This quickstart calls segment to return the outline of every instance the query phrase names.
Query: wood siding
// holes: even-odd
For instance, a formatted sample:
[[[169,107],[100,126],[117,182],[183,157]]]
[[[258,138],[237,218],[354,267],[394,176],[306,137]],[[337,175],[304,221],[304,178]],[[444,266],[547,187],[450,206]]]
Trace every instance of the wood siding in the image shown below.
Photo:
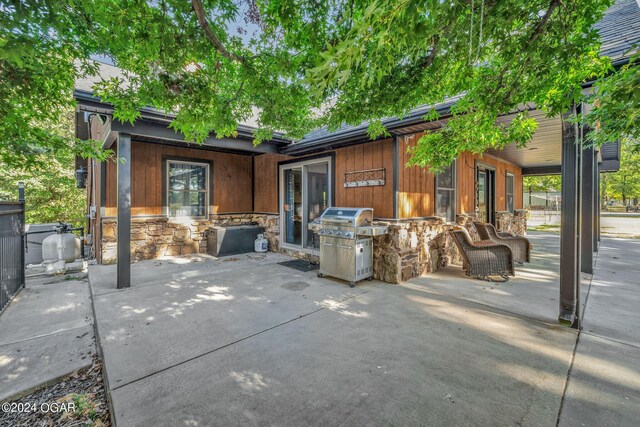
[[[162,165],[163,157],[190,158],[213,162],[213,199],[209,202],[212,207],[209,213],[252,212],[252,167],[251,156],[239,155],[206,150],[132,141],[132,215],[137,216],[163,215],[162,190],[163,186]],[[107,170],[107,178],[105,208],[105,216],[116,216],[117,166],[115,162],[109,160],[106,164]]]
[[[522,209],[523,203],[522,190],[522,176],[521,169],[517,166],[489,155],[474,155],[470,153],[463,153],[458,160],[458,213],[475,213],[475,169],[476,161],[496,169],[495,180],[496,211],[502,211],[506,210],[506,174],[511,172],[514,176],[514,209]]]
[[[278,162],[289,159],[289,156],[274,154],[265,154],[254,157],[254,211],[264,213],[279,213],[278,198]]]
[[[435,176],[425,168],[415,166],[407,167],[406,165],[410,158],[409,148],[415,146],[422,133],[401,137],[399,140],[399,151],[398,156],[399,160],[398,183],[398,212],[400,218],[412,218],[433,216],[435,213],[435,202],[434,198],[435,190]]]
[[[137,216],[163,215],[162,200],[162,157],[190,158],[213,162],[213,188],[212,213],[252,212],[278,213],[278,162],[292,158],[275,154],[266,154],[255,156],[253,170],[251,156],[225,153],[206,150],[132,141],[132,215]],[[335,149],[335,205],[349,207],[372,206],[376,218],[393,218],[393,143],[392,138],[343,148]],[[408,148],[415,145],[421,134],[416,134],[399,138],[398,203],[398,214],[400,218],[428,217],[435,214],[435,177],[425,168],[405,166],[409,159]],[[496,211],[506,210],[506,172],[514,173],[514,208],[522,209],[522,177],[520,168],[507,162],[488,155],[483,156],[463,153],[457,162],[457,213],[475,213],[475,165],[477,161],[496,168]],[[358,187],[344,188],[344,173],[375,168],[385,168],[385,182],[384,186]],[[116,216],[116,164],[112,160],[103,165],[107,170],[106,195],[104,203],[106,217]],[[92,189],[98,203],[99,199],[99,177],[95,177]],[[252,202],[252,179],[254,188],[254,198]],[[95,167],[96,174],[101,169]]]
[[[426,217],[435,215],[435,176],[427,168],[415,167],[405,167],[410,157],[408,149],[416,144],[422,133],[401,137],[399,141],[398,202],[398,212],[400,218],[409,218]],[[521,168],[512,164],[488,155],[474,155],[470,153],[462,153],[457,160],[457,213],[475,213],[475,166],[476,160],[496,169],[496,211],[506,210],[506,172],[514,174],[514,209],[522,209],[522,179]]]
[[[373,207],[375,218],[393,218],[393,142],[391,138],[342,148],[335,150],[335,205],[341,207]],[[381,186],[359,187],[344,188],[345,173],[380,168],[385,168],[385,184]]]

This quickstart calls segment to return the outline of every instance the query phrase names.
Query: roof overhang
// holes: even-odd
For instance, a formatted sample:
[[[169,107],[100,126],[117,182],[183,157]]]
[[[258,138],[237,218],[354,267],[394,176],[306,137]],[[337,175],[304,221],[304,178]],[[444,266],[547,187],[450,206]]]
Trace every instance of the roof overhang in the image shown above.
[[[115,135],[119,133],[130,134],[134,140],[183,146],[249,154],[277,153],[290,142],[278,135],[271,139],[254,146],[253,137],[255,129],[247,126],[239,125],[237,131],[237,136],[233,138],[217,138],[213,136],[208,137],[201,143],[187,141],[183,135],[171,129],[169,125],[175,117],[152,108],[141,108],[140,117],[134,123],[122,122],[112,119],[114,110],[113,106],[102,101],[89,92],[76,90],[74,96],[78,103],[78,121],[84,113],[84,121],[88,123],[90,115],[98,115],[102,117],[105,127],[109,127],[108,131],[103,131],[99,137],[107,149],[115,139]],[[90,136],[95,139],[95,134]]]

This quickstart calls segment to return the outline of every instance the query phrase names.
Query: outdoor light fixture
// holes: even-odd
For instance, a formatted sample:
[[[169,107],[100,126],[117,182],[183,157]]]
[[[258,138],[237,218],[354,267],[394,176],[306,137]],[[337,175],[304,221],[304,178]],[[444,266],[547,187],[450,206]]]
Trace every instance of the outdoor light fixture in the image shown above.
[[[75,176],[77,184],[77,188],[82,189],[86,189],[87,169],[82,166],[75,172]]]

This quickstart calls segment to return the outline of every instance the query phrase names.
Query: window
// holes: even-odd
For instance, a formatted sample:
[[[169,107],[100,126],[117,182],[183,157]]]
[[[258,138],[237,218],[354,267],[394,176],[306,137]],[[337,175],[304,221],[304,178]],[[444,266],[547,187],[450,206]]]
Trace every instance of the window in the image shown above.
[[[506,177],[506,210],[513,212],[514,210],[514,175],[507,172]]]
[[[171,217],[207,217],[209,191],[209,165],[205,163],[199,163],[171,160],[167,160],[167,195],[168,215]]]
[[[454,222],[455,220],[456,190],[456,160],[453,163],[444,169],[441,173],[437,174],[435,179],[436,187],[436,216],[444,217],[447,221]]]

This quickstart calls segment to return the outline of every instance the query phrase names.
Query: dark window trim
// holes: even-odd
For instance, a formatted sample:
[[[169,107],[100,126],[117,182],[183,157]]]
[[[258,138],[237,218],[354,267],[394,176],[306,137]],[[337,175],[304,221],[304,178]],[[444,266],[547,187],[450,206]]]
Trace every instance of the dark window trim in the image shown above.
[[[515,210],[515,174],[514,174],[510,172],[506,172],[505,175],[505,207],[507,211],[509,211],[513,213]],[[508,190],[508,180],[510,176],[512,179],[512,190],[511,194],[512,200],[512,205],[513,205],[511,209],[509,209],[508,202],[509,191]]]
[[[490,223],[495,225],[495,218],[496,210],[497,198],[495,194],[496,180],[496,175],[497,171],[496,166],[483,162],[479,160],[474,160],[474,202],[475,200],[474,208],[474,212],[477,213],[478,205],[477,192],[478,194],[478,170],[481,168],[488,170],[492,172],[492,179],[490,191],[492,196],[491,213],[489,220]]]
[[[335,151],[312,155],[294,158],[292,159],[279,161],[277,164],[277,189],[278,211],[278,216],[280,213],[280,183],[281,185],[280,176],[280,166],[290,164],[311,160],[325,158],[329,157],[331,160],[330,164],[331,188],[331,206],[335,206],[336,172],[335,174],[336,162],[336,155]]]
[[[161,157],[162,189],[162,217],[181,219],[180,218],[207,219],[213,214],[212,210],[214,201],[213,193],[214,195],[214,162],[211,160],[198,158],[177,156],[170,156],[164,155]],[[168,161],[190,162],[204,164],[209,164],[209,195],[208,202],[206,207],[207,211],[204,217],[171,217],[169,214],[169,210],[167,196],[168,185],[167,178],[167,165]]]
[[[451,188],[447,187],[442,187],[443,190],[453,191],[453,196],[452,201],[453,205],[452,208],[453,214],[451,219],[447,218],[446,217],[447,221],[453,222],[456,220],[457,212],[458,185],[457,172],[458,168],[457,167],[458,159],[454,159],[451,165],[452,167],[452,179],[453,183]],[[435,174],[434,177],[434,202],[435,214],[437,215],[439,206],[438,205],[438,192],[440,188],[438,184],[438,176],[441,174]]]

